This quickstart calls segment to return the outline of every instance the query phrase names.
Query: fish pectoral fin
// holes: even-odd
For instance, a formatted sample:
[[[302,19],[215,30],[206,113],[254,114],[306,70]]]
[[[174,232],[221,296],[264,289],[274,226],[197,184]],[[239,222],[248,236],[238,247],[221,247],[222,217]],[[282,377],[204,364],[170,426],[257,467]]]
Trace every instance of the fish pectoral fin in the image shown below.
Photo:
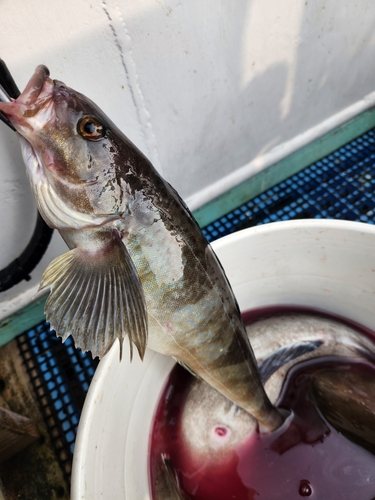
[[[147,342],[147,311],[142,287],[137,271],[125,246],[119,237],[114,237],[104,249],[96,252],[90,252],[76,248],[54,259],[44,272],[39,290],[50,287],[50,293],[45,306],[46,319],[64,341],[71,333],[76,345],[84,351],[91,351],[93,356],[103,357],[118,337],[120,343],[120,360],[122,353],[122,345],[125,335],[129,335],[130,347],[130,357],[132,358],[132,342],[137,348],[141,359],[143,359]]]
[[[186,370],[195,377],[200,380],[203,380],[200,376],[195,373],[189,366],[180,360],[175,357],[172,358]]]

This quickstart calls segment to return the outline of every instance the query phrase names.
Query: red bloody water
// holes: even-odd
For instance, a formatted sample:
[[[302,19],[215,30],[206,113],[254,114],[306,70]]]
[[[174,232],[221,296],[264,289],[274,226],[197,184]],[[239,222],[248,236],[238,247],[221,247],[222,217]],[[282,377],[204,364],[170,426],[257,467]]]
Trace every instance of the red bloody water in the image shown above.
[[[375,378],[375,367],[367,362],[345,362],[332,359],[302,363],[291,371],[286,382],[279,406],[291,412],[283,427],[272,433],[263,435],[254,432],[219,460],[194,456],[184,440],[180,426],[181,410],[193,379],[191,375],[179,366],[175,367],[170,376],[156,412],[150,446],[150,484],[154,485],[161,453],[167,455],[176,472],[181,488],[191,500],[299,500],[303,497],[322,500],[339,500],[343,499],[370,500],[375,498],[375,456],[345,437],[325,421],[312,399],[309,389],[312,377],[325,368],[349,369]],[[217,425],[213,430],[218,439],[224,439],[227,431],[225,426]]]

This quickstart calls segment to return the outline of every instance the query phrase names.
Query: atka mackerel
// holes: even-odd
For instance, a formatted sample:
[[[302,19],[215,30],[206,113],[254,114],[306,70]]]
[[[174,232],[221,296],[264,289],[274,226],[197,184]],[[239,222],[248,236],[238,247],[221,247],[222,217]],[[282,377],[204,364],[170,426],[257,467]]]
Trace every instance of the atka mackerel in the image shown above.
[[[121,346],[126,335],[137,348],[141,359],[147,346],[156,351],[172,356],[229,399],[253,415],[266,430],[274,430],[284,420],[270,402],[263,389],[251,347],[231,288],[219,262],[188,209],[177,193],[156,171],[147,159],[104,114],[91,100],[50,77],[46,66],[39,66],[18,99],[0,103],[0,110],[19,134],[25,163],[39,211],[49,226],[59,231],[70,250],[53,261],[44,273],[40,288],[51,290],[45,309],[47,320],[63,339],[72,333],[76,345],[102,357],[118,337]]]

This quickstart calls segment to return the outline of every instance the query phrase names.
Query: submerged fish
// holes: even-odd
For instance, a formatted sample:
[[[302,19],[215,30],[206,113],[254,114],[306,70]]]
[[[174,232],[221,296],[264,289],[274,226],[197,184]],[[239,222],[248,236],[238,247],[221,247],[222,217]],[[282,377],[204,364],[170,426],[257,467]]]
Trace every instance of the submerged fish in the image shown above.
[[[276,315],[256,321],[247,327],[265,389],[272,403],[277,404],[288,373],[292,368],[303,361],[326,358],[328,359],[375,360],[375,344],[369,339],[352,328],[336,320],[320,316],[297,313]],[[186,450],[192,458],[213,463],[224,459],[256,429],[256,421],[246,412],[229,401],[202,380],[193,379],[181,412],[181,431]],[[320,409],[333,426],[356,442],[375,450],[373,431],[367,431],[375,426],[375,405],[371,403],[375,381],[362,378],[351,372],[342,372],[325,370],[314,377],[312,396],[317,401]]]
[[[375,455],[375,405],[373,398],[375,387],[374,370],[358,370],[358,366],[368,367],[369,360],[374,367],[375,344],[360,332],[336,320],[322,316],[298,313],[285,313],[259,319],[247,327],[265,389],[272,403],[277,404],[285,393],[294,394],[285,382],[291,369],[307,361],[300,383],[306,392],[301,406],[307,413],[303,421],[299,415],[299,426],[293,425],[289,428],[290,421],[273,434],[277,440],[264,444],[268,454],[276,453],[261,475],[277,477],[277,458],[295,446],[303,447],[305,442],[318,447],[330,432],[325,421],[353,443],[344,444],[336,458],[321,449],[317,452],[323,465],[321,470],[311,459],[314,453],[306,449],[304,474],[315,479],[328,467],[333,479],[337,471],[342,470],[361,485],[374,481],[373,461],[362,463],[364,456],[359,447],[365,448]],[[256,435],[257,423],[250,415],[229,401],[202,380],[191,377],[188,383],[184,377],[179,388],[180,376],[175,371],[163,395],[164,405],[153,424],[158,436],[157,444],[150,448],[155,499],[174,498],[179,499],[185,486],[186,492],[198,491],[199,498],[217,498],[216,493],[202,495],[202,488],[207,488],[207,475],[212,478],[216,473],[225,476],[224,481],[234,481],[237,473],[241,476],[241,482],[248,485],[244,471],[256,466],[257,459],[262,463],[262,457],[253,455],[251,451],[255,445],[250,436]],[[291,465],[287,457],[281,470],[290,483],[298,483],[301,478],[292,474],[299,464]],[[305,419],[309,411],[306,401],[314,401],[319,413],[325,419]],[[252,490],[237,496],[238,490],[233,485],[233,498],[256,498]],[[160,458],[161,451],[171,457],[166,466]],[[183,403],[176,414],[176,403],[182,399]],[[232,463],[236,474],[231,476]],[[277,488],[283,488],[276,479]],[[295,402],[299,398],[294,391]],[[321,364],[325,359],[331,362]]]
[[[0,110],[19,133],[25,163],[39,211],[49,226],[58,229],[70,250],[53,261],[44,273],[40,289],[51,289],[45,310],[47,319],[63,340],[72,333],[76,345],[102,357],[118,337],[121,346],[126,333],[143,358],[146,345],[155,351],[172,356],[230,400],[253,415],[265,429],[272,430],[281,425],[283,419],[277,409],[272,406],[262,386],[253,354],[237,304],[221,265],[188,209],[175,190],[164,181],[145,157],[104,114],[92,101],[58,81],[50,79],[46,66],[39,66],[23,92],[16,100],[0,103]]]

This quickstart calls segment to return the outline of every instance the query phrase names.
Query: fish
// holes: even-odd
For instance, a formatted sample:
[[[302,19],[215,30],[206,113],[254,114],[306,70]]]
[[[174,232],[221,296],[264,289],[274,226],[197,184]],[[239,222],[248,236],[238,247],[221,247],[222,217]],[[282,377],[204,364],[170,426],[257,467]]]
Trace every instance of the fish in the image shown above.
[[[374,399],[375,381],[372,373],[358,373],[349,365],[344,365],[341,370],[325,369],[314,376],[311,396],[315,403],[326,420],[336,429],[351,441],[366,449],[375,455],[375,404]]]
[[[289,371],[302,362],[327,359],[375,362],[375,345],[373,341],[350,326],[338,320],[320,315],[304,313],[281,313],[258,319],[247,326],[247,332],[252,344],[262,381],[271,403],[277,406]],[[192,379],[187,395],[181,410],[181,432],[185,453],[200,464],[205,463],[219,463],[228,459],[233,451],[246,441],[251,434],[257,431],[257,422],[252,416],[223,396],[202,380]],[[347,370],[326,369],[314,375],[311,396],[319,409],[332,426],[356,443],[374,452],[375,435],[373,431],[375,423],[375,405],[372,401],[374,392],[375,381]]]
[[[357,361],[375,363],[375,345],[373,341],[354,328],[338,320],[317,314],[288,312],[265,316],[247,325],[247,330],[259,368],[260,376],[271,402],[277,406],[283,393],[290,371],[305,362],[329,360],[341,363],[329,364],[325,363],[313,372],[310,384],[306,384],[308,396],[331,426],[355,444],[375,454],[375,405],[373,401],[375,381],[372,377],[374,371],[366,372],[351,369]],[[188,476],[182,464],[193,464],[198,476],[204,477],[206,471],[216,467],[219,471],[237,455],[242,456],[249,438],[257,432],[257,422],[251,415],[231,402],[201,379],[191,377],[178,414],[172,413],[178,422],[178,439],[174,436],[171,443],[177,439],[179,455],[173,458],[179,465],[181,478]],[[154,487],[156,500],[167,498],[181,498],[168,496],[172,492],[176,495],[187,494],[181,488],[173,463],[167,454],[171,451],[168,444],[170,429],[169,425],[163,432],[164,452],[162,456],[167,457],[167,464],[163,465],[163,460],[156,456]],[[290,432],[291,444],[287,438],[288,419],[278,432],[283,452],[291,446],[299,444],[299,433]],[[307,427],[314,439],[320,442],[328,429],[323,422],[315,422],[314,427]],[[177,403],[173,398],[182,399],[179,390],[174,397],[171,381],[171,392],[168,391],[168,405],[173,409]],[[168,420],[172,417],[166,409],[163,417]]]
[[[45,308],[46,319],[64,341],[71,334],[76,346],[99,357],[104,356],[118,338],[120,345],[120,354],[125,335],[129,338],[132,358],[134,344],[142,360],[146,348],[171,356],[231,401],[252,415],[265,433],[282,426],[284,418],[265,393],[239,308],[222,266],[185,203],[171,185],[163,179],[145,156],[91,100],[57,80],[51,80],[47,66],[39,65],[18,99],[0,102],[0,111],[18,132],[24,161],[39,212],[50,227],[58,230],[70,250],[53,260],[43,274],[39,291],[50,291]]]

